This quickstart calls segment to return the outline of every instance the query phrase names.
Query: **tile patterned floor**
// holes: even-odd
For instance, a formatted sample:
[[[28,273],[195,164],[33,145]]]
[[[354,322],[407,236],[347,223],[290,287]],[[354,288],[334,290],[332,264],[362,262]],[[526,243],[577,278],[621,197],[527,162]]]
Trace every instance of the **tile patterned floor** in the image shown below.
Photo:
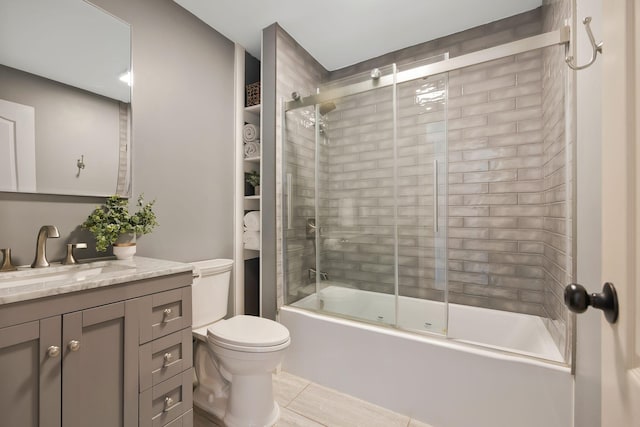
[[[426,424],[367,402],[308,381],[285,372],[274,375],[274,392],[275,398],[281,408],[281,416],[276,427],[432,427]],[[200,411],[194,411],[194,427],[210,427],[215,425],[211,420],[206,418]]]

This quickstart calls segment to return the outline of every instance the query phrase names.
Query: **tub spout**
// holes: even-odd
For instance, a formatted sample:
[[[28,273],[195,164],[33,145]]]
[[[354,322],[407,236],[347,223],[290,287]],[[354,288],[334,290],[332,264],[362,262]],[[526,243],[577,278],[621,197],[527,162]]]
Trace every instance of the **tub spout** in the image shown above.
[[[309,270],[309,279],[310,281],[314,281],[318,273],[315,269],[311,268]],[[325,272],[320,271],[319,274],[320,276],[320,280],[323,281],[329,280],[328,274]]]

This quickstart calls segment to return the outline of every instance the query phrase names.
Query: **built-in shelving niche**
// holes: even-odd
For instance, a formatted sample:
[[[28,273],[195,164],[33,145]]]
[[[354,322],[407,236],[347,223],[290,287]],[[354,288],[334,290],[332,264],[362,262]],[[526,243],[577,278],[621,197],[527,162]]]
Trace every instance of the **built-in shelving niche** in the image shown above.
[[[243,129],[245,124],[250,124],[260,127],[261,123],[261,104],[247,106],[246,85],[260,81],[260,62],[247,53],[240,47],[236,45],[237,84],[242,87],[236,87],[237,101],[243,107],[236,109],[241,120],[237,120],[237,127],[239,134],[235,140],[241,149],[236,151],[238,155],[237,164],[242,173],[236,177],[242,180],[241,184],[236,186],[239,201],[236,205],[239,230],[236,233],[236,248],[236,261],[244,263],[235,270],[236,276],[235,286],[236,298],[236,315],[241,311],[245,314],[260,315],[261,252],[262,239],[260,238],[257,246],[248,246],[244,244],[244,215],[251,211],[261,211],[261,196],[254,194],[252,187],[246,183],[244,178],[245,174],[255,170],[261,174],[262,164],[262,152],[246,157],[244,151]]]

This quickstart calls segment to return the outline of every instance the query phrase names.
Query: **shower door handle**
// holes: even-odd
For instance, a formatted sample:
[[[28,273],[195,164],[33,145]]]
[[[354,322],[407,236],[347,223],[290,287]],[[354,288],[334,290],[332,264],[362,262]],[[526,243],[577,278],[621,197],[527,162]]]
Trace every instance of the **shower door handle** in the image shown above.
[[[575,313],[582,313],[586,311],[589,306],[603,310],[605,318],[608,322],[613,324],[617,321],[618,313],[618,302],[617,293],[613,284],[608,282],[603,285],[602,293],[596,293],[588,294],[583,286],[575,283],[566,286],[564,293],[564,301],[569,310]]]
[[[286,176],[287,196],[286,194],[287,202],[287,229],[289,230],[293,229],[292,220],[292,205],[293,189],[292,174],[287,172]]]
[[[433,228],[434,234],[438,233],[439,227],[439,222],[438,218],[439,214],[438,197],[439,190],[438,179],[438,161],[434,159],[433,162]]]

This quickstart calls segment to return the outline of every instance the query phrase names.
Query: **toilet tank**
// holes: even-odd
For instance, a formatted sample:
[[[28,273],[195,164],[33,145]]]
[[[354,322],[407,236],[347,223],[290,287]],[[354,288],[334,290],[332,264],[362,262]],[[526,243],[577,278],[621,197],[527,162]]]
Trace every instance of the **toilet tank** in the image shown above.
[[[194,329],[214,322],[225,317],[227,313],[229,291],[231,271],[233,264],[233,260],[227,259],[214,259],[190,263],[194,268],[194,278],[192,288],[192,305],[193,327]]]

